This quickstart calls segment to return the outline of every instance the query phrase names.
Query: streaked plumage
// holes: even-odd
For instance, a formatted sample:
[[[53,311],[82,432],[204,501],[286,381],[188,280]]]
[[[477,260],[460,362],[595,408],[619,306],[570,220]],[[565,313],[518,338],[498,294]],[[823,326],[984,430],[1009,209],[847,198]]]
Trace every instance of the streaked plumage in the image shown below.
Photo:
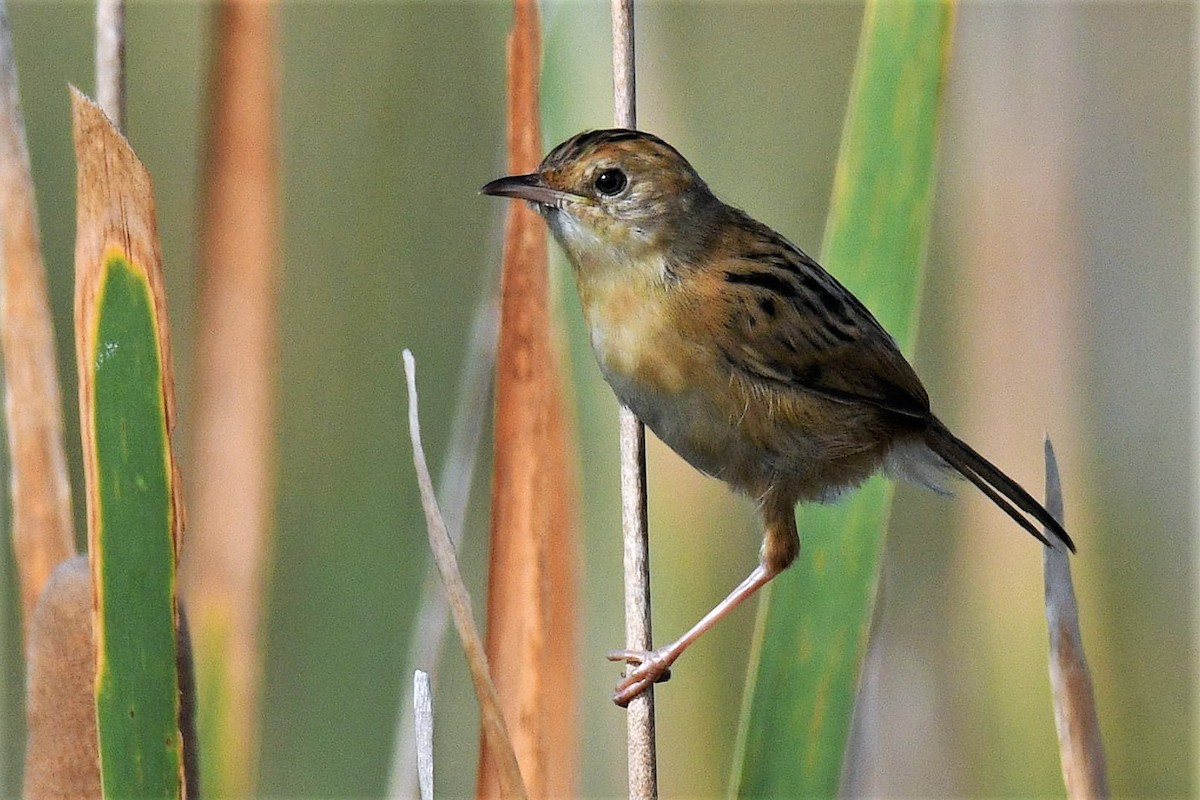
[[[542,214],[573,265],[592,346],[603,375],[618,396],[655,434],[696,468],[720,478],[758,502],[766,525],[761,564],[742,585],[681,639],[655,652],[614,654],[639,665],[618,687],[617,701],[624,704],[662,674],[678,655],[718,618],[789,565],[800,549],[793,511],[797,502],[830,500],[881,469],[937,490],[950,467],[967,477],[1031,534],[1045,542],[1036,521],[1073,549],[1065,531],[1027,492],[956,437],[932,413],[924,386],[895,343],[864,305],[805,253],[775,231],[719,200],[686,160],[665,141],[644,132],[614,129],[583,132],[551,150],[535,174],[497,179],[483,188],[484,193],[526,199]]]

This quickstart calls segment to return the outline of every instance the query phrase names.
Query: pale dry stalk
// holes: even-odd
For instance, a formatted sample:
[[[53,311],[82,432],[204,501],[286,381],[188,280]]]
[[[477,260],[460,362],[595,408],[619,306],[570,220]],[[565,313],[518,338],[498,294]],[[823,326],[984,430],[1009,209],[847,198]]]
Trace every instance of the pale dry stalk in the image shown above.
[[[647,651],[652,650],[652,637],[646,481],[645,427],[629,409],[621,407],[619,421],[625,602],[626,650]],[[627,754],[630,797],[645,800],[657,797],[656,749],[653,686],[630,702],[627,709]],[[636,128],[636,79],[633,0],[612,0],[614,99],[615,124],[619,127]]]
[[[96,0],[96,45],[95,62],[97,103],[120,131],[126,132],[125,54],[125,0]]]
[[[421,440],[414,357],[405,349],[403,356],[409,403],[409,427],[414,462],[434,560],[440,574],[453,620],[462,644],[479,705],[484,747],[489,751],[495,764],[500,789],[504,797],[525,798],[527,794],[495,683],[493,681],[484,645],[472,618],[470,598],[457,563],[457,558],[436,499]]]

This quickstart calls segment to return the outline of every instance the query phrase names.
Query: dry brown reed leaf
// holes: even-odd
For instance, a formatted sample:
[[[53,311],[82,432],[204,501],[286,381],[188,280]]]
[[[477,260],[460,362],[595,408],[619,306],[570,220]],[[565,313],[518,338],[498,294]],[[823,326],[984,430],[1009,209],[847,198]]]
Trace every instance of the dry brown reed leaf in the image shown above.
[[[1049,636],[1049,666],[1056,727],[1059,740],[1061,764],[1067,796],[1073,800],[1109,797],[1105,758],[1091,677],[1084,651],[1068,552],[1061,548],[1043,548],[1046,614]],[[1064,522],[1062,489],[1053,447],[1047,436],[1045,443],[1046,480],[1046,508],[1060,523]]]
[[[220,699],[204,705],[210,757],[205,763],[214,794],[251,797],[257,772],[259,687],[262,655],[259,627],[262,615],[264,571],[270,537],[274,484],[275,367],[277,344],[277,269],[279,246],[279,199],[277,145],[277,5],[259,0],[238,0],[221,4],[217,11],[216,50],[210,83],[208,146],[204,172],[195,368],[195,401],[189,451],[189,468],[192,527],[180,577],[197,646],[198,674],[219,677]]]
[[[75,320],[80,409],[86,483],[90,492],[94,491],[99,477],[96,473],[94,433],[89,423],[94,391],[88,354],[96,351],[94,311],[105,254],[110,250],[119,250],[124,258],[146,272],[156,319],[166,321],[168,317],[154,198],[149,174],[121,133],[97,106],[72,86],[71,90],[77,170],[77,202]],[[168,436],[173,429],[176,416],[169,327],[163,323],[159,328],[165,422]],[[176,555],[180,548],[184,521],[177,464],[171,453],[173,534]],[[95,550],[99,503],[88,501],[89,549]]]
[[[491,551],[487,608],[487,651],[507,718],[513,722],[512,737],[522,772],[533,797],[561,797],[573,794],[577,751],[575,671],[575,568],[578,545],[575,478],[562,391],[558,355],[552,343],[545,229],[537,215],[523,204],[509,204],[501,283],[501,317],[497,361]],[[540,25],[534,0],[514,0],[514,23],[508,39],[508,166],[511,174],[534,171],[541,154],[537,99],[540,58]],[[478,797],[500,797],[491,756],[482,750],[477,793]]]
[[[19,580],[23,623],[27,637],[37,599],[54,568],[75,553],[69,481],[63,444],[62,403],[54,351],[54,338],[22,112],[19,100],[16,69],[6,6],[0,2],[0,250],[0,341],[3,351],[6,420],[11,468],[13,550]]]

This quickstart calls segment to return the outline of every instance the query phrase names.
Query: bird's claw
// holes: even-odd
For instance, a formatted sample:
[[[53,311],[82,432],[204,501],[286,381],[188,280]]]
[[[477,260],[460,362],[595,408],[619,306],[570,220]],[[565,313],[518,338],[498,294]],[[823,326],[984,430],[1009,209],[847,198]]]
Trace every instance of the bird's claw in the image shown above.
[[[665,682],[671,678],[670,666],[673,660],[662,650],[649,651],[633,650],[618,650],[609,652],[607,657],[611,661],[624,662],[631,665],[636,665],[616,686],[613,699],[617,705],[624,708],[635,698],[655,683]]]

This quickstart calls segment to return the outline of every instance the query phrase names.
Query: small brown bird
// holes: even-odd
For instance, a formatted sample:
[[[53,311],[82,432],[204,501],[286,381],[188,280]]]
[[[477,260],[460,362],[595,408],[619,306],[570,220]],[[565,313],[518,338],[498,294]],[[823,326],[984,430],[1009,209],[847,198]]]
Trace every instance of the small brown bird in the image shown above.
[[[718,199],[679,151],[658,137],[632,129],[584,131],[554,148],[533,174],[500,178],[485,185],[481,193],[526,200],[539,211],[572,264],[593,349],[603,375],[620,400],[664,442],[695,467],[756,500],[766,527],[760,563],[738,587],[677,641],[651,652],[617,651],[608,657],[637,665],[618,686],[614,700],[622,706],[663,676],[680,654],[710,626],[792,563],[801,548],[793,509],[798,502],[831,500],[880,470],[942,492],[940,477],[955,469],[1035,537],[1050,546],[1034,523],[1040,523],[1073,551],[1074,546],[1064,529],[1028,492],[949,431],[934,415],[920,379],[870,311],[812,258],[775,231]]]

